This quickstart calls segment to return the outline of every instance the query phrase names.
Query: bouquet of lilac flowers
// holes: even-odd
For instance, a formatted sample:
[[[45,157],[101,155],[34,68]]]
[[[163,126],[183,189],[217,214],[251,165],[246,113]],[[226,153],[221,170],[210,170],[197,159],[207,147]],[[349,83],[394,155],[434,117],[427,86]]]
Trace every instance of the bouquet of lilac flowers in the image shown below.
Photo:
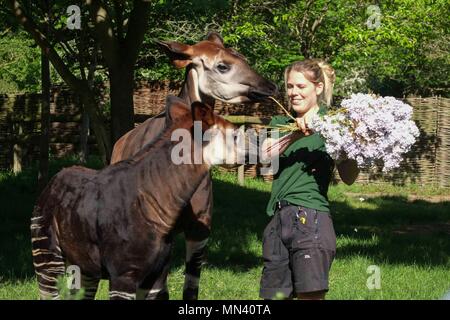
[[[412,112],[412,107],[392,97],[377,97],[372,95],[359,93],[353,95],[348,99],[342,100],[341,107],[323,116],[315,116],[309,121],[308,125],[311,130],[322,135],[326,142],[326,150],[334,160],[347,159],[353,159],[357,161],[358,167],[362,168],[370,166],[377,160],[382,160],[384,165],[383,172],[387,172],[399,166],[404,153],[408,152],[419,135],[419,131],[415,123],[411,120]]]

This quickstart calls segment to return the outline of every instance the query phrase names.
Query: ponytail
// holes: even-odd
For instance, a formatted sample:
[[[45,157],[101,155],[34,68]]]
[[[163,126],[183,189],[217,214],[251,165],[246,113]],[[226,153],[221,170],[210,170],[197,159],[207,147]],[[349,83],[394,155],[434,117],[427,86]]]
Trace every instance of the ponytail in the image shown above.
[[[333,90],[335,79],[335,71],[330,64],[326,63],[325,61],[321,60],[322,61],[318,61],[318,65],[320,68],[322,72],[323,76],[324,89],[321,95],[321,98],[323,102],[328,106],[326,107],[330,107],[332,102]]]

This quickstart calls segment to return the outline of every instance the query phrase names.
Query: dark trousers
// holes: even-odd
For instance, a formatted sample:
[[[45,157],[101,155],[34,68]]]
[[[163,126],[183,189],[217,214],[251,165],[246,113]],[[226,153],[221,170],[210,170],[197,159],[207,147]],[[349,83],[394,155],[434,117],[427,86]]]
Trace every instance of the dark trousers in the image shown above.
[[[294,294],[328,290],[328,282],[329,273],[336,249],[336,237],[330,213],[292,205],[287,205],[277,211],[265,229],[263,237],[263,250],[264,266],[261,279],[260,298],[267,299],[289,297]]]

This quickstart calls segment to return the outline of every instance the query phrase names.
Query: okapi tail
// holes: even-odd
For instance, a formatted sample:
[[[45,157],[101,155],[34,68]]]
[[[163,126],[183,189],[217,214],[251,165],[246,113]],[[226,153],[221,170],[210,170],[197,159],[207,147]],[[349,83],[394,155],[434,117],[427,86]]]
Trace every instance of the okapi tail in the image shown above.
[[[59,294],[57,285],[58,277],[65,275],[65,261],[62,255],[57,235],[55,228],[53,216],[42,208],[46,206],[44,202],[49,199],[43,195],[48,192],[48,187],[40,197],[40,200],[34,209],[30,227],[31,231],[32,250],[33,262],[39,287],[40,298],[44,300],[51,299],[59,299]]]

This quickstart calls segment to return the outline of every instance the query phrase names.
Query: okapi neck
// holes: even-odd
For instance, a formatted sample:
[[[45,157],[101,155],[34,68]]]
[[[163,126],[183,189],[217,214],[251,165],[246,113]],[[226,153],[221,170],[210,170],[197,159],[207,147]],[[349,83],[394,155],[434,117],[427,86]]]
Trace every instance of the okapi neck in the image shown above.
[[[137,188],[140,199],[152,210],[146,210],[146,214],[151,211],[153,216],[146,216],[146,218],[154,223],[161,234],[167,235],[173,230],[182,210],[189,202],[201,182],[209,172],[209,167],[206,163],[198,164],[174,164],[171,158],[172,148],[176,145],[166,135],[170,136],[170,132],[166,132],[153,144],[147,147],[136,155],[134,166],[138,184]]]
[[[199,88],[197,71],[194,69],[192,65],[189,65],[186,70],[184,83],[180,93],[178,97],[182,99],[189,105],[196,101],[202,102],[214,107],[215,103],[215,99],[202,93]]]

